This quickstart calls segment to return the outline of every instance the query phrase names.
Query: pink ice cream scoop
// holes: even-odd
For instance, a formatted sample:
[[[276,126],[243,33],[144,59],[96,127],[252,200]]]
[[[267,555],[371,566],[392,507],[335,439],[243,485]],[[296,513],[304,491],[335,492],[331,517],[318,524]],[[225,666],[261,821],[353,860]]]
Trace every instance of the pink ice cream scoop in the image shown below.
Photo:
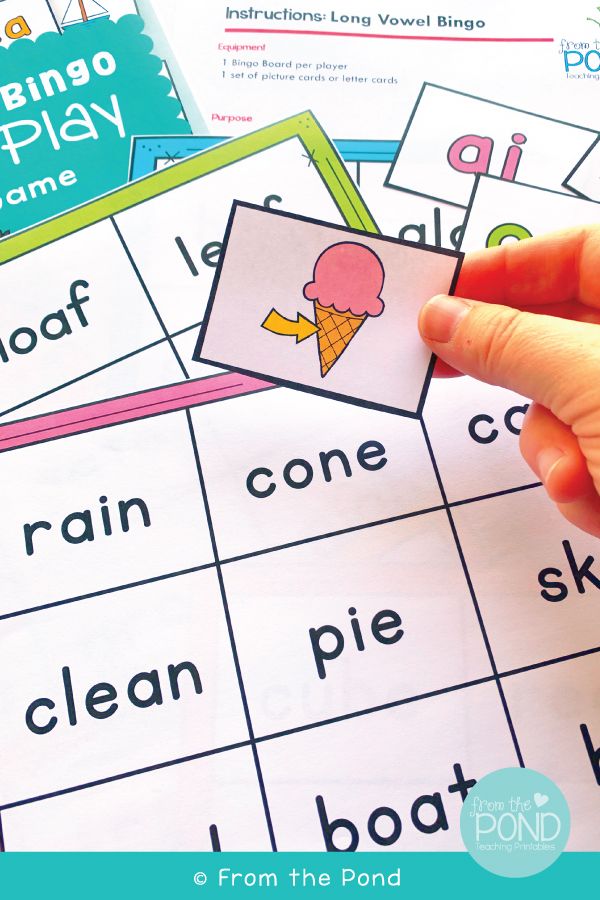
[[[349,312],[356,316],[378,316],[383,312],[384,304],[380,296],[383,286],[385,274],[383,266],[377,254],[364,245],[354,242],[341,242],[330,246],[318,257],[314,267],[313,280],[305,285],[303,293],[306,299],[317,302],[323,307],[333,307],[338,313]]]

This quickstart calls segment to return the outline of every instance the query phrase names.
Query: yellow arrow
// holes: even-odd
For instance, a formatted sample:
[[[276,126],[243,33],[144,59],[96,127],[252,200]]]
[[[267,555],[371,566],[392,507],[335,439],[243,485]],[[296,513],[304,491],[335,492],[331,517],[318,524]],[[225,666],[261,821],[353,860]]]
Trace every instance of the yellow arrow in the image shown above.
[[[316,333],[318,330],[317,326],[310,320],[298,312],[296,320],[286,318],[273,308],[266,317],[261,326],[273,334],[296,337],[296,343],[299,343]]]

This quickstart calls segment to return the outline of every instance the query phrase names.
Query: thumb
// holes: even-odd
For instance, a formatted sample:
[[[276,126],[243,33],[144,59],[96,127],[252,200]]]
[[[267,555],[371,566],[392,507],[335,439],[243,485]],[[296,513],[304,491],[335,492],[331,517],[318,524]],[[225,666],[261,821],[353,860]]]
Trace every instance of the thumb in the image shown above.
[[[566,424],[572,426],[587,419],[594,430],[598,427],[600,403],[600,328],[597,324],[577,322],[502,306],[443,295],[438,295],[425,304],[420,313],[419,328],[423,340],[442,360],[459,371],[491,384],[502,386],[532,399],[549,409]]]

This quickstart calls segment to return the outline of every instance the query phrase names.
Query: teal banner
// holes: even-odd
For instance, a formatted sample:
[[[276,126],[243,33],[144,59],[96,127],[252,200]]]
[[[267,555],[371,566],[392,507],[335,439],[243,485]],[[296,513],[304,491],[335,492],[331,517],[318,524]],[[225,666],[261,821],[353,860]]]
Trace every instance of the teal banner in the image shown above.
[[[151,900],[207,899],[266,895],[284,898],[317,897],[327,898],[384,896],[415,899],[473,897],[488,900],[531,900],[542,896],[546,900],[569,897],[575,888],[584,896],[596,896],[600,875],[600,854],[564,853],[549,869],[528,878],[503,878],[483,870],[465,853],[360,853],[356,854],[294,853],[197,853],[17,854],[5,853],[0,856],[0,897],[21,900],[42,897],[46,900],[131,900],[136,897]]]
[[[35,41],[22,39],[0,50],[0,230],[4,234],[25,228],[123,185],[128,179],[132,135],[147,133],[185,134],[190,131],[179,101],[174,95],[170,79],[160,72],[164,63],[152,52],[152,40],[142,32],[143,22],[139,16],[126,16],[115,22],[106,19],[73,26],[63,34],[45,33]]]

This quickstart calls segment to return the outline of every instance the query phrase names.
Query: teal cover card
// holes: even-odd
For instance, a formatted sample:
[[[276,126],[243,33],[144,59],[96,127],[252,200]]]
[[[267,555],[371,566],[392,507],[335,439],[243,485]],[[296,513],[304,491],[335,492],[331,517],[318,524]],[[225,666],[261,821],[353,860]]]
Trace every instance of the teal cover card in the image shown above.
[[[144,24],[140,16],[125,16],[115,22],[105,18],[92,23],[69,27],[63,34],[47,32],[36,40],[22,39],[0,49],[0,232],[10,234],[88,201],[127,182],[132,136],[147,133],[185,134],[191,131],[169,78],[160,72],[164,63],[152,51],[152,40],[143,32]]]

